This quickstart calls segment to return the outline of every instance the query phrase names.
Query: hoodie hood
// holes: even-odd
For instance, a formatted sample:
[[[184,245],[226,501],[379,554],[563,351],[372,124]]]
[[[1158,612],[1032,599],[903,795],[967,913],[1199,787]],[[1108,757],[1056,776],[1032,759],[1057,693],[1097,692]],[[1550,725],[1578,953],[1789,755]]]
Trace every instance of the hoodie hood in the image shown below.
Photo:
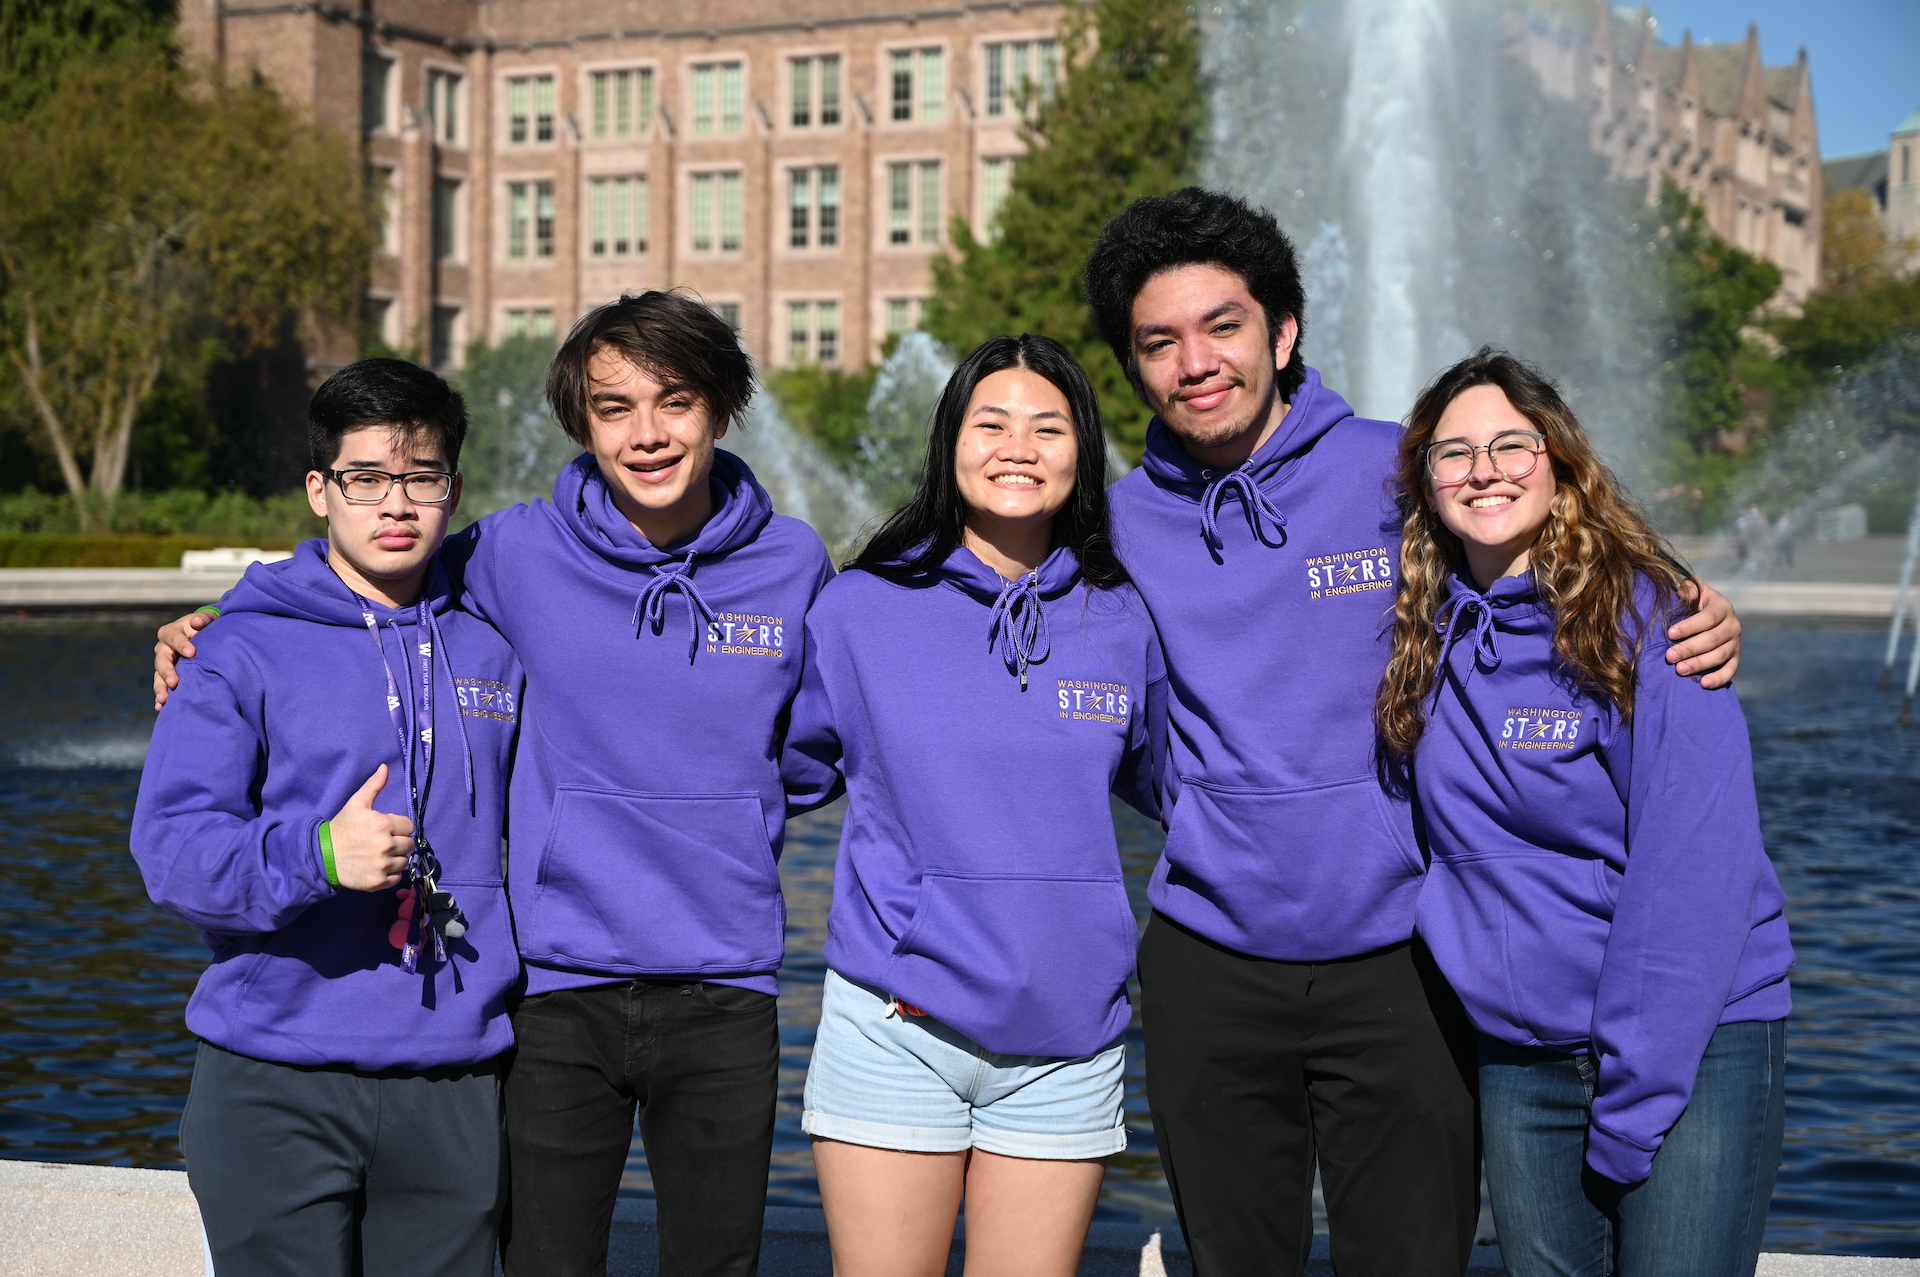
[[[1045,661],[1051,650],[1051,636],[1044,610],[1044,601],[1055,599],[1070,591],[1081,579],[1078,557],[1069,547],[1057,546],[1037,569],[1008,581],[963,545],[956,547],[932,575],[991,608],[987,639],[989,648],[997,652],[1024,689],[1028,686],[1028,666]]]
[[[1272,500],[1295,461],[1304,455],[1331,429],[1354,414],[1344,398],[1322,385],[1317,370],[1309,369],[1276,433],[1237,468],[1222,472],[1207,467],[1188,454],[1178,437],[1156,416],[1150,424],[1142,465],[1156,484],[1167,490],[1198,500],[1201,536],[1217,560],[1224,546],[1215,526],[1228,495],[1238,495],[1254,538],[1273,549],[1286,543],[1286,517]]]
[[[685,598],[688,616],[688,662],[696,660],[703,625],[713,625],[719,618],[694,579],[700,557],[725,554],[751,543],[772,520],[772,500],[744,462],[732,454],[716,449],[709,480],[714,506],[713,514],[695,533],[666,547],[656,547],[636,530],[618,508],[593,456],[584,453],[562,470],[556,480],[553,508],[557,516],[584,545],[610,562],[629,569],[645,569],[649,575],[635,600],[631,620],[637,638],[645,627],[657,634],[664,629],[668,594],[677,591]]]
[[[367,624],[360,601],[328,562],[329,541],[318,537],[298,545],[291,560],[272,565],[258,561],[250,565],[240,581],[221,601],[221,613],[247,612],[293,618],[323,624],[362,628]],[[433,615],[444,615],[451,606],[451,596],[443,569],[437,555],[430,565],[423,595]],[[383,627],[389,620],[412,625],[418,612],[414,603],[395,610],[373,600],[366,601]]]
[[[687,562],[700,556],[726,553],[750,543],[766,526],[773,514],[771,499],[744,461],[727,451],[715,449],[709,480],[715,511],[705,524],[689,537],[665,547],[656,547],[637,531],[616,506],[592,454],[583,454],[563,468],[556,479],[552,501],[559,518],[588,546],[610,561],[631,568],[655,568],[673,561]]]
[[[1543,604],[1531,571],[1523,574],[1500,578],[1483,594],[1459,572],[1451,573],[1447,582],[1448,596],[1436,614],[1435,625],[1444,635],[1443,656],[1471,633],[1475,663],[1487,671],[1498,667],[1501,660],[1497,634],[1501,632],[1520,634],[1552,633],[1553,617]]]

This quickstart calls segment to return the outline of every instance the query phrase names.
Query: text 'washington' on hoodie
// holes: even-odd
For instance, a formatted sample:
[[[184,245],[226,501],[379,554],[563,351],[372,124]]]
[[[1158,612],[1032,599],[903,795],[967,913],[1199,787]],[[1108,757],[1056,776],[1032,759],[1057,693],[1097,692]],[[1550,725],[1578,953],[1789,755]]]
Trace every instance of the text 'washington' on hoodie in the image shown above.
[[[1356,955],[1409,939],[1423,871],[1408,804],[1386,797],[1375,768],[1373,702],[1387,660],[1400,542],[1399,519],[1388,492],[1400,430],[1392,423],[1362,419],[1310,369],[1275,434],[1238,469],[1220,473],[1200,466],[1158,418],[1151,422],[1143,464],[1111,488],[1116,548],[1147,605],[1164,645],[1169,681],[1171,803],[1166,851],[1148,889],[1155,910],[1231,950],[1265,958],[1312,962]]]
[[[738,457],[716,450],[712,467],[713,516],[696,534],[665,548],[653,546],[620,514],[591,455],[580,456],[558,475],[552,499],[493,513],[448,543],[447,558],[464,585],[463,601],[498,627],[527,669],[528,706],[513,783],[508,871],[529,995],[637,976],[713,980],[776,994],[785,918],[777,867],[786,811],[779,761],[782,725],[802,673],[804,615],[832,570],[822,541],[804,522],[773,514],[769,496]]]
[[[1586,1161],[1597,1173],[1627,1184],[1647,1178],[1656,1151],[1688,1103],[1709,1040],[1718,1024],[1782,1019],[1791,1009],[1787,975],[1793,959],[1781,888],[1762,844],[1747,728],[1735,693],[1674,676],[1665,662],[1667,615],[1656,615],[1654,592],[1645,581],[1628,632],[1640,643],[1632,722],[1577,685],[1553,652],[1553,619],[1528,576],[1502,578],[1484,595],[1455,576],[1441,616],[1448,646],[1415,760],[1415,786],[1434,861],[1419,907],[1419,930],[1479,1030],[1504,1042],[1596,1056],[1598,1067]]]
[[[186,1023],[196,1035],[234,1053],[286,1064],[417,1070],[479,1063],[512,1046],[506,999],[521,971],[500,871],[508,776],[520,711],[522,674],[508,646],[489,626],[453,607],[443,573],[433,570],[423,598],[431,623],[419,624],[419,608],[363,604],[331,569],[325,540],[313,540],[281,564],[255,564],[224,601],[221,620],[202,634],[156,722],[132,823],[131,846],[153,900],[200,930],[214,957],[187,1006]],[[430,943],[410,974],[391,938],[401,905],[395,891],[363,892],[329,886],[319,832],[383,763],[390,772],[373,808],[413,818],[402,733],[415,745],[415,783],[425,796],[423,832],[442,866],[438,884],[454,895],[469,927],[439,962]]]
[[[1058,547],[1037,571],[1010,583],[962,546],[931,572],[889,579],[865,570],[847,571],[825,587],[807,620],[808,656],[787,745],[787,783],[797,809],[820,805],[845,787],[848,799],[824,957],[834,971],[888,991],[997,1053],[1067,1057],[1091,1055],[1119,1038],[1130,1018],[1124,984],[1133,967],[1136,936],[1114,833],[1109,793],[1157,816],[1154,718],[1165,688],[1157,640],[1137,594],[1129,587],[1090,589],[1071,550]]]

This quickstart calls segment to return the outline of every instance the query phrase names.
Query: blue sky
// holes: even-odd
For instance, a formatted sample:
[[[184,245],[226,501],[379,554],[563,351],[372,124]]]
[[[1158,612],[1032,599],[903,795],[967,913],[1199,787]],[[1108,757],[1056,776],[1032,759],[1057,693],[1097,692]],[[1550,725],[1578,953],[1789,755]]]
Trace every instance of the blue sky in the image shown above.
[[[1743,41],[1748,22],[1758,23],[1763,58],[1769,66],[1790,63],[1803,45],[1809,52],[1822,154],[1828,156],[1886,148],[1889,132],[1920,105],[1920,0],[1648,0],[1663,41],[1677,44],[1684,29],[1691,29],[1696,41]]]

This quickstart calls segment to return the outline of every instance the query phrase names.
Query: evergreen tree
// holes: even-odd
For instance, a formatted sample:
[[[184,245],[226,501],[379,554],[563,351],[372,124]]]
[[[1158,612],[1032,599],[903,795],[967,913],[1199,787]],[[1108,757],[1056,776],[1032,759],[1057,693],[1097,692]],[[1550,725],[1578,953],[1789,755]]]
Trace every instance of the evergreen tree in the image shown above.
[[[20,119],[51,96],[68,75],[104,60],[142,51],[168,50],[172,39],[176,0],[0,0],[0,119]]]
[[[992,335],[1030,331],[1057,338],[1079,358],[1094,383],[1110,433],[1129,460],[1140,455],[1148,416],[1092,323],[1084,298],[1080,273],[1103,225],[1138,197],[1171,192],[1194,179],[1206,128],[1199,32],[1191,10],[1178,0],[1071,0],[1061,30],[1062,87],[1050,101],[1023,94],[1020,104],[1028,116],[1020,131],[1029,153],[1014,169],[1008,195],[985,243],[958,217],[951,228],[957,256],[934,261],[934,294],[927,305],[925,329],[960,355]]]
[[[1699,456],[1723,450],[1723,440],[1740,432],[1745,414],[1742,385],[1735,371],[1744,345],[1743,331],[1759,308],[1777,293],[1782,277],[1779,268],[1736,247],[1709,228],[1704,210],[1671,181],[1662,189],[1660,216],[1671,300],[1664,354],[1670,432]]]

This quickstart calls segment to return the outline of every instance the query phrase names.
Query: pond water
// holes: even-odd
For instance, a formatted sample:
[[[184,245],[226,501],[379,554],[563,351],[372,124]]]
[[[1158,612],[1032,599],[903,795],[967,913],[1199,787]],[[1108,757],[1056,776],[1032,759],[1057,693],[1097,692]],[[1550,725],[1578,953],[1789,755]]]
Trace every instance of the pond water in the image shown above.
[[[206,958],[196,933],[148,903],[124,842],[150,723],[147,668],[155,616],[121,616],[0,620],[0,666],[14,671],[0,733],[0,1157],[122,1165],[178,1166],[177,1126],[195,1049],[180,1014]],[[1751,623],[1740,692],[1750,721],[1767,843],[1787,888],[1799,960],[1789,1041],[1787,1146],[1767,1236],[1767,1249],[1920,1256],[1920,843],[1920,729],[1896,727],[1897,701],[1876,686],[1884,635],[1865,628]],[[788,965],[783,969],[781,1092],[770,1199],[789,1206],[818,1204],[806,1139],[799,1129],[801,1087],[818,1012],[824,932],[840,812],[830,808],[791,825],[782,873],[789,899]],[[1100,1206],[1106,1219],[1158,1219],[1172,1214],[1154,1150],[1137,1025],[1129,1033],[1129,1152],[1114,1160]],[[1160,842],[1157,829],[1121,809],[1121,842],[1137,910]],[[636,1142],[625,1179],[628,1193],[650,1192],[644,1153]]]

